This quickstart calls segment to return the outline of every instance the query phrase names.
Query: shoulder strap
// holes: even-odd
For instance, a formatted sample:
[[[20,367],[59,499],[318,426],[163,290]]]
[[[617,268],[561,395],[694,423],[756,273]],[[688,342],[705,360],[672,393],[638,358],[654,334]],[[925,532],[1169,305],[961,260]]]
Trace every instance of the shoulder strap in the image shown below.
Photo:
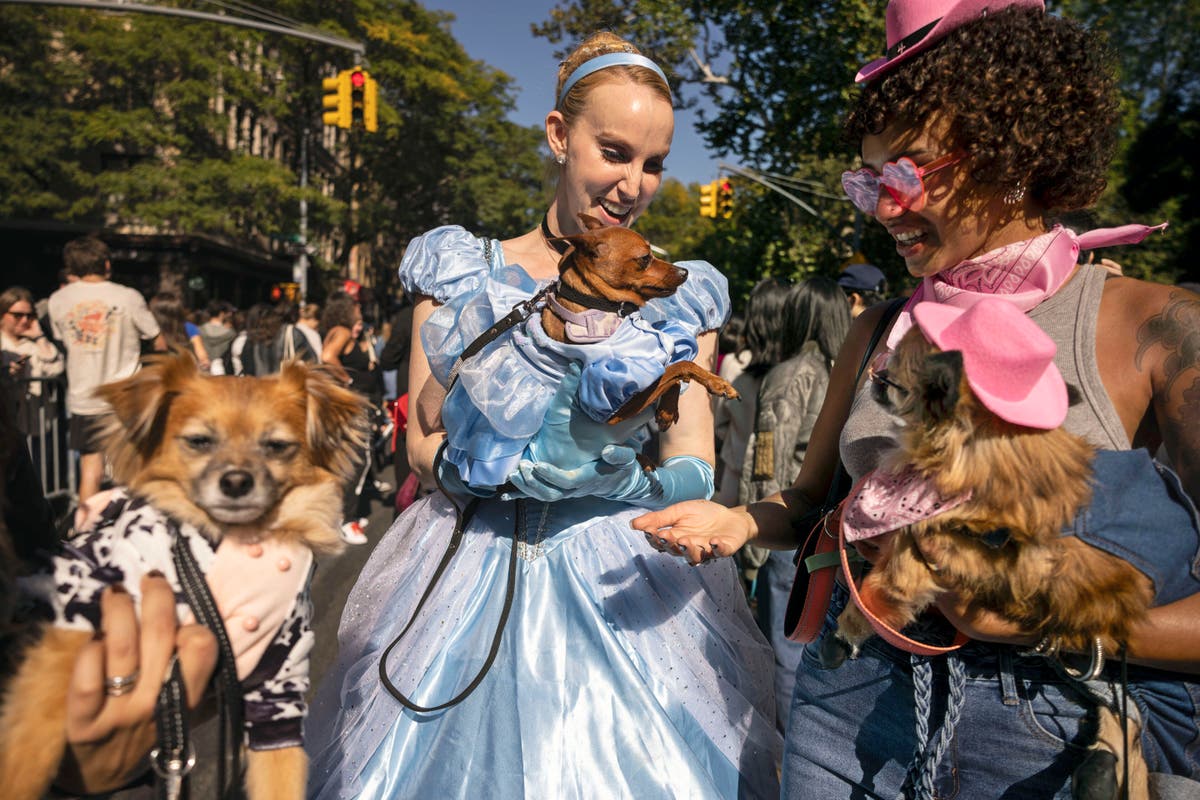
[[[294,324],[285,326],[283,333],[282,350],[280,361],[281,365],[286,362],[295,358],[295,342],[294,337],[296,332]]]
[[[874,330],[866,348],[855,376],[854,385],[856,391],[859,382],[870,361],[875,350],[892,320],[906,302],[906,298],[901,297],[892,300],[884,311]],[[819,513],[823,516],[838,506],[851,488],[849,475],[839,458],[837,470],[824,503]],[[811,523],[804,531],[811,529]]]

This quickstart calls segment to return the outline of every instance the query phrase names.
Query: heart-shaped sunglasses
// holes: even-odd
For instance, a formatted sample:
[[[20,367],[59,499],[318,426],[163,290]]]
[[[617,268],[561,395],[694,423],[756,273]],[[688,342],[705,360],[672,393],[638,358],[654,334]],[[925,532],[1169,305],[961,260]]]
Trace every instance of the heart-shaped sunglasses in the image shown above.
[[[869,168],[843,172],[842,183],[845,192],[855,206],[864,213],[874,215],[877,207],[880,188],[886,189],[889,195],[898,205],[907,210],[918,211],[924,208],[927,200],[923,177],[962,161],[966,157],[965,153],[955,152],[936,159],[922,166],[918,165],[907,156],[884,164],[880,174]]]

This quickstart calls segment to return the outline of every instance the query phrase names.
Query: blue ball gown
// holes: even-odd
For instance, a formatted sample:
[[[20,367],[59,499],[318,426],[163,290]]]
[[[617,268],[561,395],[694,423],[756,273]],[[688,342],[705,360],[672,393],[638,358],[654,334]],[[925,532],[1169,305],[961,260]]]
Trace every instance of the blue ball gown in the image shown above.
[[[514,535],[517,549],[515,598],[494,663],[477,689],[457,706],[424,715],[406,709],[384,689],[379,678],[380,656],[410,619],[451,536],[455,513],[450,500],[439,492],[418,502],[401,515],[374,550],[348,599],[339,632],[339,658],[318,692],[306,727],[311,798],[776,798],[781,740],[774,724],[773,655],[748,612],[732,560],[722,559],[696,567],[652,549],[629,523],[642,509],[593,497],[555,503],[482,501],[453,560],[386,667],[391,680],[417,705],[434,706],[458,694],[480,670],[492,643],[505,592]],[[465,344],[540,286],[518,268],[506,265],[498,242],[490,242],[491,264],[483,242],[457,226],[436,229],[411,242],[400,270],[406,289],[443,302],[421,333],[433,374],[443,380]],[[474,433],[458,440],[481,474],[502,469],[533,434],[556,388],[554,369],[517,335],[465,363],[459,377],[475,399],[473,408],[445,409],[453,445],[456,425]],[[647,304],[641,316],[657,330],[680,333],[667,322],[683,325],[693,337],[720,325],[729,311],[724,278],[705,262],[689,262],[689,279],[674,296]],[[642,443],[646,432],[624,430],[623,443]],[[630,358],[674,357],[648,350]],[[486,425],[470,424],[483,407]],[[672,348],[670,335],[658,343]]]

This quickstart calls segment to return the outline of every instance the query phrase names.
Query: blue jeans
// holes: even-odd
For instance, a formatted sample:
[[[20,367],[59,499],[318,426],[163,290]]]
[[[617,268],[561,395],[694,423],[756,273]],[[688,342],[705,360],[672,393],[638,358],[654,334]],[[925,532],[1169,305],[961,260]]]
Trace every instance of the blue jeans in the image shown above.
[[[965,703],[952,741],[935,774],[935,793],[938,798],[1070,798],[1070,775],[1095,735],[1093,705],[1040,658],[1022,658],[1013,648],[972,642],[957,653],[966,667]],[[900,791],[916,745],[912,671],[909,656],[874,637],[864,645],[860,657],[831,670],[823,668],[816,656],[817,644],[805,648],[798,671],[784,753],[782,797],[792,799],[895,798]],[[1143,742],[1149,769],[1198,779],[1197,687],[1168,674],[1130,668],[1130,694],[1142,709],[1146,730]],[[945,658],[935,660],[930,739],[937,735],[946,706]],[[846,602],[846,592],[838,586],[826,620],[825,633],[836,627],[836,617]]]
[[[781,731],[786,730],[793,692],[796,671],[803,651],[803,645],[788,639],[784,627],[784,619],[788,601],[796,570],[793,558],[795,551],[770,551],[767,562],[760,567],[758,577],[758,610],[760,623],[772,646],[775,662],[775,690],[777,725]]]

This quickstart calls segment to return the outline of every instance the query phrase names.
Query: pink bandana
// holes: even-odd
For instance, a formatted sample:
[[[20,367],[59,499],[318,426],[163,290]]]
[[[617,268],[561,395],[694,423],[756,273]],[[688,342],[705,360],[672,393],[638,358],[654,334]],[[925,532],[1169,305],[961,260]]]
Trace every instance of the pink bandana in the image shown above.
[[[1034,238],[1000,247],[934,275],[925,277],[897,319],[886,344],[891,351],[913,324],[909,310],[919,302],[929,300],[964,308],[969,307],[984,297],[1001,296],[1017,305],[1024,312],[1028,312],[1057,291],[1074,272],[1080,250],[1141,242],[1151,232],[1166,228],[1167,222],[1157,226],[1131,225],[1090,231],[1080,235],[1060,226]]]
[[[899,475],[876,469],[864,476],[849,494],[842,513],[842,523],[845,540],[851,542],[878,536],[933,517],[970,499],[971,491],[949,498],[943,497],[931,481],[907,466]]]

